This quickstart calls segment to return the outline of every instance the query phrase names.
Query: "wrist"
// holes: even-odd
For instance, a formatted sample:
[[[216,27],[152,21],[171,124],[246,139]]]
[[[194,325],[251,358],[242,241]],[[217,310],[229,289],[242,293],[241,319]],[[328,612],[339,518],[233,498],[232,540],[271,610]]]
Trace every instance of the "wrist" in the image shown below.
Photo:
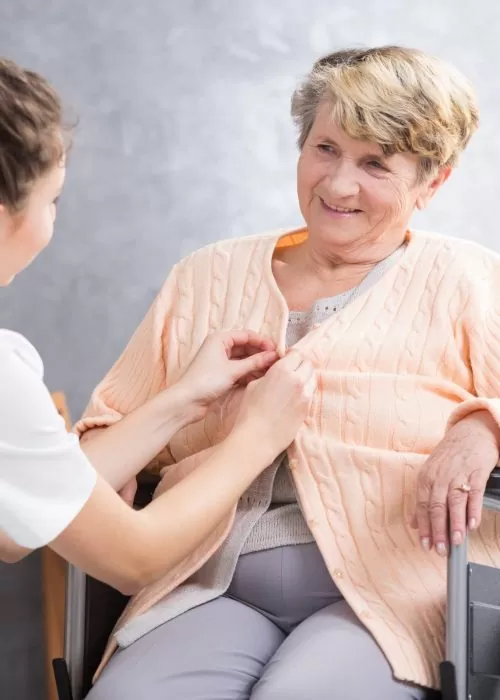
[[[240,465],[242,459],[248,464],[249,468],[260,472],[264,468],[270,465],[281,451],[274,446],[267,430],[255,423],[248,421],[241,425],[236,425],[229,434],[224,441],[228,446],[233,447],[238,452]]]
[[[179,383],[163,391],[152,400],[155,402],[155,407],[159,414],[160,420],[175,425],[176,430],[180,430],[187,425],[203,418],[205,411],[202,409],[185,389],[183,385]]]
[[[491,413],[486,409],[482,409],[472,413],[465,419],[475,423],[479,430],[485,438],[490,438],[498,450],[500,450],[500,428]]]

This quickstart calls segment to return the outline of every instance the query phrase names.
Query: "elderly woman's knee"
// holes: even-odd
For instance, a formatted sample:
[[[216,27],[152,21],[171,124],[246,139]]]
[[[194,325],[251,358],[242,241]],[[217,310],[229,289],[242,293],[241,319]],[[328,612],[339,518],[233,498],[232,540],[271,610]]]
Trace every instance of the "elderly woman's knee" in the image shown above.
[[[337,685],[331,683],[330,673],[328,679],[320,677],[308,666],[307,662],[295,663],[288,659],[278,661],[270,664],[262,677],[256,684],[250,696],[251,700],[303,700],[307,698],[314,698],[314,700],[332,700],[332,688]],[[339,688],[340,694],[334,696],[345,700],[358,700],[362,696],[345,693],[341,682]]]
[[[311,692],[314,687],[313,683],[307,684],[304,680],[299,684],[287,677],[286,674],[273,675],[271,678],[264,678],[255,685],[250,697],[251,700],[304,700],[304,698],[314,697],[317,700],[323,700],[323,696]],[[290,676],[294,677],[293,672]]]
[[[121,679],[118,674],[112,673],[104,676],[95,684],[84,700],[141,700],[145,696],[144,689],[139,688],[136,682],[126,675]]]
[[[372,669],[363,674],[359,674],[359,665],[363,666],[362,659],[356,656],[348,660],[340,655],[330,663],[326,662],[322,673],[313,663],[309,668],[307,662],[297,663],[290,659],[285,660],[270,665],[259,682],[255,686],[250,696],[251,700],[303,700],[308,697],[317,700],[356,700],[373,697],[374,686],[385,700],[427,700],[435,697],[434,695],[428,696],[425,689],[406,685],[395,680],[390,673],[380,673],[380,668]]]
[[[283,673],[274,675],[270,678],[264,679],[257,683],[251,695],[249,700],[304,700],[308,698],[314,698],[314,700],[332,700],[333,698],[341,700],[359,700],[364,697],[370,697],[360,693],[360,688],[347,688],[341,683],[324,684],[312,675],[305,672],[298,678],[291,668],[289,674],[285,668]]]

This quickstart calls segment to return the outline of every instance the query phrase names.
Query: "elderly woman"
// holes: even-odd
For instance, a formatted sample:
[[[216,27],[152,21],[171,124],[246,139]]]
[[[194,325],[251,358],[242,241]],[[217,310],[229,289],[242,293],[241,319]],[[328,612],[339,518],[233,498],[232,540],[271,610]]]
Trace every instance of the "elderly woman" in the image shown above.
[[[157,584],[134,597],[115,629],[90,700],[213,700],[275,700],[408,700],[434,696],[443,649],[448,510],[451,516],[453,542],[460,542],[469,526],[473,560],[500,566],[497,516],[486,514],[480,527],[482,492],[499,456],[500,420],[500,256],[475,244],[408,228],[414,209],[423,209],[448,177],[477,126],[478,114],[472,89],[462,75],[445,63],[416,50],[385,47],[336,52],[318,61],[292,99],[292,114],[299,128],[298,197],[306,227],[299,231],[218,242],[178,263],[121,359],[98,387],[78,428],[89,456],[107,436],[104,428],[132,412],[154,392],[174,382],[209,332],[224,328],[248,327],[271,338],[282,350],[295,344],[315,365],[320,382],[308,417],[286,455],[275,461],[256,481],[210,539]],[[212,407],[205,419],[177,433],[157,461],[164,468],[160,492],[171,487],[205,460],[210,451],[230,430],[240,394],[237,389]]]

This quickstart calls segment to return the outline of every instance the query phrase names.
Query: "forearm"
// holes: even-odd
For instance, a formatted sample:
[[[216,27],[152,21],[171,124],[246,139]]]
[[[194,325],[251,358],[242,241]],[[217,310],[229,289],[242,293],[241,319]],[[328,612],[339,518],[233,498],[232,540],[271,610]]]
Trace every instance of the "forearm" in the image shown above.
[[[148,537],[150,552],[157,552],[150,562],[149,578],[154,579],[161,573],[162,557],[166,542],[162,527],[168,527],[169,549],[169,568],[176,565],[201,544],[230,513],[240,498],[262,471],[273,462],[277,455],[258,442],[247,428],[240,428],[232,432],[227,439],[214,448],[208,458],[187,477],[153,501],[150,506],[141,512],[150,533]]]
[[[198,417],[196,406],[187,398],[180,386],[174,386],[154,398],[125,417],[116,424],[104,429],[98,428],[90,431],[84,435],[81,441],[82,449],[100,475],[118,492],[129,480],[147,466],[164,448],[174,434]]]
[[[173,488],[160,496],[143,511],[136,512],[123,504],[117,495],[100,479],[91,498],[80,514],[52,546],[61,555],[89,573],[129,594],[141,589],[145,585],[155,580],[176,565],[204,541],[230,512],[242,494],[257,476],[275,457],[246,430],[236,431],[213,450],[207,461]]]
[[[8,537],[6,533],[2,530],[0,530],[0,561],[11,564],[16,563],[31,553],[32,550],[22,547]]]

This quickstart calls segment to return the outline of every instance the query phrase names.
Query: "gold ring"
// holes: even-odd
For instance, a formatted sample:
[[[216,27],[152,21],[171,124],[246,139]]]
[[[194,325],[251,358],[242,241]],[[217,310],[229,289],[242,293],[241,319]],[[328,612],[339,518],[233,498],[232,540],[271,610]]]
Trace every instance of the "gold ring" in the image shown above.
[[[459,490],[465,493],[469,493],[471,491],[471,487],[470,484],[466,483],[463,483],[458,486],[458,488]]]

